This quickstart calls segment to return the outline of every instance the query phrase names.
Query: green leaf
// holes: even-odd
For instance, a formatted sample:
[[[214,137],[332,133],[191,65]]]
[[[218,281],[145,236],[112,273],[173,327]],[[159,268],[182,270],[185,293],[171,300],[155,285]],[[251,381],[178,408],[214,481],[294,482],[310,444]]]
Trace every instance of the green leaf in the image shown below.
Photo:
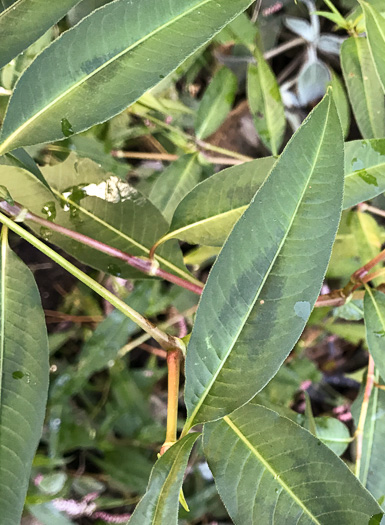
[[[286,127],[286,122],[282,100],[278,84],[274,74],[270,67],[264,59],[262,54],[257,49],[256,52],[257,65],[250,64],[248,69],[247,88],[247,95],[251,113],[253,118],[256,129],[264,145],[275,155],[277,155],[282,142]]]
[[[0,165],[4,165],[17,166],[22,168],[28,171],[36,177],[41,183],[45,185],[50,192],[51,190],[42,173],[38,166],[32,158],[24,149],[20,148],[9,153],[1,157],[0,158]]]
[[[176,443],[159,458],[152,471],[146,493],[136,508],[129,522],[129,525],[177,525],[178,517],[178,507],[179,495],[182,485],[185,470],[192,447],[200,433],[192,433]]]
[[[148,257],[150,247],[168,228],[167,222],[151,202],[129,185],[115,176],[106,173],[97,165],[88,159],[79,159],[72,154],[65,162],[54,166],[43,168],[43,173],[59,202],[53,201],[52,194],[27,171],[14,167],[3,167],[1,177],[14,199],[38,215],[44,214],[56,223],[134,255]],[[123,262],[57,233],[52,233],[47,229],[34,226],[29,223],[32,228],[52,243],[56,244],[81,261],[108,273],[126,278],[146,278],[146,275],[130,267]],[[185,268],[179,247],[173,243],[160,250],[157,256],[161,266],[190,280],[194,279]]]
[[[384,351],[385,333],[385,295],[381,292],[368,287],[364,299],[364,315],[366,331],[366,335],[370,354],[371,354],[380,374],[383,380],[385,377],[385,355]]]
[[[377,9],[368,3],[361,1],[361,5],[364,13],[366,29],[369,45],[371,51],[378,76],[384,90],[385,90],[385,19]]]
[[[18,81],[5,118],[1,135],[0,153],[4,153],[17,147],[61,139],[89,128],[112,117],[137,100],[145,91],[154,86],[166,75],[176,69],[178,65],[210,39],[223,27],[251,4],[251,0],[142,0],[138,2],[117,0],[92,13],[73,28],[64,33],[39,55]]]
[[[374,197],[385,191],[385,139],[373,139],[369,140],[358,140],[345,143],[345,172],[344,209],[351,207]]]
[[[196,186],[181,202],[176,209],[171,223],[170,230],[159,242],[163,242],[172,238],[177,238],[192,244],[201,244],[211,246],[221,246],[227,237],[231,229],[247,207],[256,191],[263,182],[273,166],[275,159],[271,157],[258,159],[244,164],[225,169],[207,179]]]
[[[251,402],[220,421],[204,425],[204,449],[210,468],[213,473],[219,493],[235,525],[267,525],[276,524],[357,525],[367,524],[374,514],[380,514],[381,510],[372,496],[366,491],[344,463],[317,438],[295,423],[271,410]]]
[[[385,496],[385,479],[383,474],[385,467],[385,459],[383,446],[385,438],[385,391],[378,388],[373,388],[369,401],[366,420],[363,431],[363,444],[360,468],[358,476],[363,485],[366,487],[377,500]],[[359,419],[364,392],[364,384],[359,395],[350,409],[357,427]],[[375,381],[380,382],[377,370],[375,373]]]
[[[2,235],[0,282],[0,305],[1,319],[0,350],[0,512],[2,525],[19,525],[28,485],[32,462],[42,431],[48,387],[49,364],[48,359],[48,342],[44,317],[39,295],[32,273],[8,247],[4,229]]]
[[[316,436],[336,454],[340,456],[345,452],[351,440],[348,428],[343,422],[333,417],[322,416],[324,417],[315,417],[316,432]]]
[[[375,219],[370,214],[358,211],[352,213],[351,220],[351,230],[355,244],[356,242],[357,252],[362,266],[375,257],[381,250],[381,244],[382,246],[380,231],[379,227]],[[374,279],[374,283],[377,287],[382,281],[382,278],[380,277]]]
[[[344,138],[348,135],[349,130],[350,126],[350,108],[345,89],[338,75],[332,70],[332,79],[330,85],[332,88],[332,92],[340,120],[343,132]]]
[[[359,37],[350,37],[342,44],[341,51],[341,64],[344,78],[347,88],[352,107],[360,132],[364,138],[381,138],[385,136],[385,114],[384,95],[382,87],[378,79],[372,57],[369,48],[367,39]]]
[[[343,145],[341,128],[332,97],[328,94],[305,121],[289,142],[274,168],[229,236],[211,271],[201,299],[187,352],[185,398],[188,414],[186,427],[222,417],[252,398],[275,374],[301,334],[321,287],[340,217],[343,180]]]
[[[77,4],[81,0],[64,0],[49,2],[45,0],[19,0],[0,13],[0,32],[1,36],[0,45],[0,69],[4,66],[41,36],[52,26],[62,18],[71,8]]]
[[[168,222],[171,222],[173,214],[180,201],[184,198],[187,193],[194,188],[199,181],[201,174],[201,167],[198,161],[197,154],[191,155],[184,155],[170,165],[156,180],[149,195],[150,200],[162,213]]]
[[[205,92],[198,108],[195,124],[195,131],[198,139],[204,139],[216,131],[226,118],[233,105],[237,89],[237,78],[234,73],[225,67],[222,67],[213,77],[208,87]]]

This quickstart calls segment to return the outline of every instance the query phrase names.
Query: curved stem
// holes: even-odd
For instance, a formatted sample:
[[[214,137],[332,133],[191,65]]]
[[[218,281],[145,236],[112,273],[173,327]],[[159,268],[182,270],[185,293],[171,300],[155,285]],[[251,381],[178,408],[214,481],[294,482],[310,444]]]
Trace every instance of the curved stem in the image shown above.
[[[185,353],[185,344],[179,339],[167,334],[154,325],[140,314],[131,308],[123,301],[79,269],[67,260],[22,227],[0,212],[0,222],[23,238],[57,263],[99,295],[109,302],[128,317],[150,335],[159,343],[161,347],[168,351],[177,349]]]

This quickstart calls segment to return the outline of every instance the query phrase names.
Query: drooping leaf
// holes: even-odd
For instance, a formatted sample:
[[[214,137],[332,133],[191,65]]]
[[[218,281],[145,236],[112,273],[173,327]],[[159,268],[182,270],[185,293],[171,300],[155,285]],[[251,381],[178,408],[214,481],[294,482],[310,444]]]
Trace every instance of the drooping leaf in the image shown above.
[[[38,215],[48,218],[61,225],[134,255],[148,257],[149,249],[158,237],[167,230],[167,223],[159,211],[142,195],[133,188],[116,177],[106,173],[90,159],[78,159],[73,154],[66,162],[50,167],[43,168],[43,173],[59,202],[54,201],[50,192],[27,171],[14,167],[3,167],[1,177],[14,199]],[[36,232],[62,248],[79,260],[108,273],[126,278],[146,278],[145,274],[131,268],[122,261],[101,253],[60,234],[52,233],[46,228],[30,224]],[[185,269],[179,247],[174,243],[158,253],[160,264],[173,273],[175,272],[191,280],[192,276]]]
[[[381,13],[372,5],[367,2],[362,1],[361,4],[364,13],[366,30],[370,49],[372,54],[377,73],[384,90],[385,90],[385,20]]]
[[[22,76],[16,86],[2,127],[0,153],[4,153],[21,146],[62,139],[111,118],[136,100],[209,40],[217,32],[253,2],[247,0],[143,0],[136,2],[118,0],[96,10],[73,28],[64,33],[39,55]]]
[[[47,3],[47,0],[18,0],[0,13],[0,32],[1,36],[0,45],[0,69],[30,45],[41,36],[53,25],[57,22],[74,6],[81,0],[61,0]]]
[[[198,108],[195,124],[196,135],[198,139],[204,139],[216,131],[226,118],[233,105],[237,89],[237,77],[232,71],[225,67],[223,67],[215,74],[205,92]]]
[[[366,419],[363,431],[363,443],[361,461],[358,477],[362,483],[378,501],[385,496],[385,480],[383,474],[385,467],[385,457],[383,451],[383,446],[385,438],[385,391],[378,388],[373,388],[369,401]],[[352,405],[351,410],[353,418],[357,428],[364,394],[364,385],[359,395]],[[384,383],[380,380],[377,370],[375,373],[375,381],[380,382],[383,387]]]
[[[372,496],[366,491],[344,463],[316,437],[289,419],[280,416],[275,412],[252,402],[220,421],[206,424],[204,430],[204,450],[221,497],[235,525],[265,525],[291,523],[326,525],[360,525],[368,523],[373,515],[381,514],[381,510]]]
[[[200,434],[198,433],[193,433],[188,435],[174,445],[160,457],[154,467],[151,474],[147,491],[143,498],[139,503],[129,521],[129,525],[177,525],[178,517],[178,504],[179,494],[182,486],[183,478],[189,455],[193,445]]]
[[[385,139],[373,139],[369,140],[358,140],[345,143],[345,179],[344,202],[344,209],[351,207],[374,197],[385,191]]]
[[[376,221],[372,216],[364,212],[358,211],[352,213],[351,221],[350,225],[354,240],[356,244],[361,265],[364,265],[377,255],[381,250],[381,240],[379,227]],[[375,285],[381,284],[382,280],[380,277],[374,280]]]
[[[256,50],[257,65],[251,63],[248,70],[247,91],[247,95],[251,113],[253,118],[256,129],[264,145],[276,156],[281,146],[286,126],[286,122],[283,105],[279,88],[276,78],[270,67],[264,59],[262,53]]]
[[[42,173],[40,169],[30,155],[24,149],[20,148],[9,153],[1,157],[0,158],[0,165],[6,165],[17,166],[22,168],[28,171],[32,174],[50,191],[51,190]]]
[[[343,173],[343,147],[341,127],[332,97],[328,94],[305,121],[286,147],[271,173],[233,229],[212,269],[200,302],[194,327],[187,351],[185,400],[188,412],[188,426],[222,417],[253,397],[275,374],[301,334],[321,287],[339,221],[342,199]]]
[[[236,222],[245,210],[258,188],[262,184],[272,167],[275,161],[271,156],[226,169],[210,177],[196,186],[180,203],[175,211],[169,233],[160,241],[164,242],[168,239],[177,238],[193,244],[202,244],[210,246],[221,246]]]
[[[49,365],[48,358],[48,342],[43,312],[38,291],[32,273],[9,248],[3,230],[2,237],[0,282],[0,312],[1,318],[0,351],[0,513],[2,525],[19,525],[28,485],[32,461],[42,432],[48,388]]]
[[[370,354],[371,354],[381,376],[383,380],[385,376],[385,354],[384,350],[385,336],[385,294],[379,291],[373,289],[367,288],[364,299],[364,315],[366,331],[366,335]]]
[[[341,50],[341,62],[344,79],[346,84],[353,111],[360,131],[364,138],[381,138],[385,136],[385,116],[384,93],[378,78],[366,38],[358,37],[351,37],[343,43]]]
[[[172,217],[175,210],[179,203],[184,197],[188,193],[198,184],[201,174],[201,168],[196,154],[191,155],[185,155],[170,165],[156,180],[149,195],[150,200],[162,213],[168,222],[171,222]]]

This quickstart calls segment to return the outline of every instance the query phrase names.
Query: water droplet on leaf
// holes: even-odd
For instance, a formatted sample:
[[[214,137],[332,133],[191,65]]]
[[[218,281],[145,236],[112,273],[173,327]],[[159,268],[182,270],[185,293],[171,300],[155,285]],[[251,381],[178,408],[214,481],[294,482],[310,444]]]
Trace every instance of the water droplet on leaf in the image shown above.
[[[12,377],[15,379],[21,379],[23,378],[25,374],[22,371],[18,370],[19,371],[15,371],[12,373]]]
[[[65,137],[69,137],[74,134],[74,131],[70,122],[66,118],[62,118],[61,121],[61,128],[62,132]]]
[[[295,303],[294,308],[295,314],[299,317],[305,321],[307,321],[308,317],[310,316],[311,310],[311,306],[309,302],[307,301],[299,301]]]

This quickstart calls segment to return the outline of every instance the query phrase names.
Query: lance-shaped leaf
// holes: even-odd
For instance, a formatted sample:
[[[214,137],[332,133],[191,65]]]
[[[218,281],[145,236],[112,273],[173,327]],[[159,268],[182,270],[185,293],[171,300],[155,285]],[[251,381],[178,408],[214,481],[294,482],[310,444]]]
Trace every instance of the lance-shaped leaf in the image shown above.
[[[50,188],[38,166],[30,155],[24,149],[20,148],[20,149],[15,150],[10,153],[0,157],[0,164],[3,165],[17,166],[22,168],[28,171],[36,177],[41,183],[45,185],[47,189],[51,191]]]
[[[64,33],[39,55],[17,82],[2,128],[0,152],[3,153],[20,146],[62,139],[106,120],[117,114],[140,97],[144,92],[156,84],[236,16],[251,4],[251,0],[142,0],[138,2],[117,0],[92,13],[72,29]]]
[[[188,412],[188,426],[222,417],[252,398],[275,374],[301,334],[321,287],[340,217],[343,181],[343,144],[341,127],[332,97],[328,94],[305,121],[290,141],[265,182],[233,229],[212,269],[200,302],[194,327],[187,351],[185,400]]]
[[[198,433],[192,433],[176,443],[159,458],[152,471],[146,493],[138,505],[129,521],[129,525],[177,525],[178,517],[178,500],[189,455],[193,445],[200,434]]]
[[[31,272],[9,248],[3,230],[1,248],[0,291],[0,456],[0,513],[2,525],[19,525],[28,485],[32,462],[42,431],[48,387],[49,364],[48,359],[48,342],[43,312],[38,291]]]
[[[344,200],[343,205],[344,209],[351,207],[374,197],[385,191],[385,139],[373,139],[369,140],[358,140],[345,143],[345,177]]]
[[[236,222],[248,206],[252,198],[267,176],[276,160],[272,157],[267,157],[226,169],[210,177],[196,186],[180,203],[174,213],[170,227],[170,231],[158,242],[160,244],[171,238],[177,238],[193,244],[202,244],[212,246],[221,246]]]
[[[383,379],[385,378],[385,310],[385,294],[377,290],[373,290],[368,287],[364,299],[364,315],[367,340],[370,354],[371,354],[380,374]]]
[[[379,81],[366,38],[356,37],[351,37],[343,43],[341,50],[341,62],[344,79],[346,84],[354,115],[361,133],[364,138],[380,138],[385,136],[385,110],[383,89]]]
[[[257,65],[251,64],[248,70],[247,88],[249,105],[256,129],[264,145],[276,156],[282,143],[286,126],[286,122],[283,105],[277,81],[274,74],[260,52],[256,50]]]
[[[204,450],[220,495],[235,525],[268,525],[275,524],[356,525],[368,524],[370,519],[375,516],[373,523],[380,524],[382,512],[374,499],[343,462],[316,437],[292,421],[269,409],[252,402],[220,421],[204,425]]]
[[[385,20],[381,13],[372,5],[367,2],[361,2],[361,3],[365,17],[366,30],[370,48],[373,58],[377,73],[384,90],[385,90]]]
[[[0,13],[0,69],[9,62],[41,36],[52,26],[57,22],[74,6],[80,2],[80,0],[64,0],[49,2],[45,0],[19,0],[9,5],[7,4],[7,8]]]
[[[378,388],[373,388],[369,401],[366,418],[363,431],[363,436],[362,453],[358,477],[362,483],[378,501],[385,496],[385,479],[383,475],[385,467],[384,445],[385,435],[385,391]],[[359,395],[352,405],[351,411],[357,427],[358,424],[364,393],[364,384]],[[375,381],[383,383],[379,377],[378,370],[375,373]],[[381,502],[383,509],[384,507],[384,501]]]
[[[168,222],[170,222],[176,207],[186,194],[195,187],[199,181],[201,174],[201,168],[196,154],[191,155],[185,155],[170,165],[156,180],[149,195],[150,200],[162,213]]]
[[[223,67],[215,74],[203,96],[198,109],[195,125],[196,135],[198,139],[204,139],[216,131],[226,118],[233,104],[237,89],[237,77],[232,71],[225,67]]]
[[[74,154],[63,163],[50,167],[43,168],[43,173],[57,199],[53,199],[51,193],[30,173],[20,168],[5,166],[1,168],[1,180],[15,200],[39,216],[43,215],[58,224],[124,251],[142,257],[148,257],[150,248],[157,238],[167,230],[167,222],[151,202],[133,188],[113,175],[106,173],[96,164],[88,159],[79,159]],[[62,248],[82,262],[106,272],[126,278],[145,278],[146,275],[132,268],[123,262],[69,238],[29,223],[34,230]],[[179,247],[173,243],[166,246],[156,255],[162,267],[189,280],[194,279],[184,266]]]
[[[334,99],[341,123],[341,126],[343,131],[344,139],[348,134],[350,126],[350,108],[349,103],[345,89],[343,83],[337,74],[332,70],[332,78],[330,84],[332,91]]]

